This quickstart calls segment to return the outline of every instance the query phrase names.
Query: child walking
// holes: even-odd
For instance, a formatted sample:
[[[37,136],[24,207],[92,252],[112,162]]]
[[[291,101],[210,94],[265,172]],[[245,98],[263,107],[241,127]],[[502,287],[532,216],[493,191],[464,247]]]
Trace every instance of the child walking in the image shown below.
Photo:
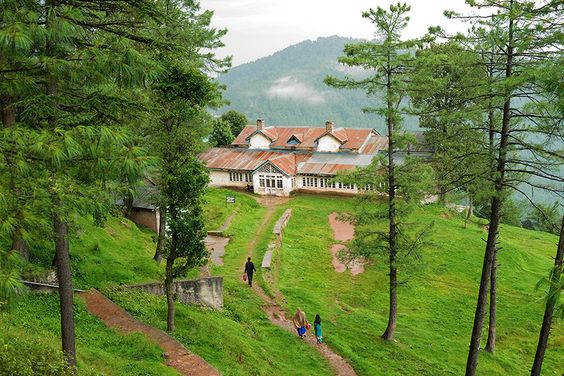
[[[319,314],[316,314],[314,324],[315,335],[317,340],[317,343],[320,344],[323,342],[322,331],[321,323],[321,319]]]

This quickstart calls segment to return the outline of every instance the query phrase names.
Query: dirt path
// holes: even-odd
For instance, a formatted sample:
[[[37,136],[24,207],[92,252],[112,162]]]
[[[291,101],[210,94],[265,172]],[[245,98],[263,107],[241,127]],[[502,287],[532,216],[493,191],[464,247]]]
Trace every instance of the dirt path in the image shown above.
[[[336,272],[341,273],[345,272],[348,267],[352,275],[356,275],[364,272],[364,263],[360,260],[352,260],[346,264],[342,262],[338,255],[342,252],[348,252],[348,248],[343,244],[339,243],[333,245],[331,249],[332,259],[332,264]],[[339,220],[337,213],[333,212],[328,217],[330,225],[333,231],[334,240],[341,242],[346,242],[352,240],[354,236],[355,228],[353,224]]]
[[[254,292],[264,301],[263,309],[271,322],[283,329],[297,335],[296,331],[291,321],[286,318],[283,309],[271,298],[267,295],[261,287],[255,284],[253,288]],[[325,344],[317,344],[314,335],[309,335],[304,340],[309,344],[314,347],[328,360],[336,375],[341,376],[356,376],[354,369],[350,366],[344,358],[334,352]],[[281,203],[288,202],[288,199],[264,196],[257,200],[267,208],[267,212],[258,227],[252,239],[248,244],[247,249],[248,253],[251,254],[261,233],[264,231],[264,227],[272,217],[275,207]]]
[[[317,349],[328,361],[335,372],[336,375],[343,376],[356,376],[354,369],[350,366],[344,358],[334,352],[325,344],[317,344],[314,334],[310,334],[303,340]],[[259,297],[261,297],[265,304],[263,308],[270,321],[281,328],[286,330],[296,335],[297,338],[297,333],[291,321],[285,317],[285,313],[264,291],[260,286],[256,285],[253,288]]]
[[[108,327],[117,329],[125,333],[138,332],[145,334],[150,340],[158,344],[165,351],[165,360],[167,365],[176,369],[181,375],[200,376],[220,376],[219,372],[204,360],[200,357],[190,352],[181,344],[163,331],[147,325],[136,319],[120,307],[96,290],[94,289],[79,295],[85,298],[88,311],[103,321]]]
[[[229,226],[237,213],[237,209],[233,210],[233,211],[230,215],[222,225],[219,229],[220,232],[222,232],[226,231]]]

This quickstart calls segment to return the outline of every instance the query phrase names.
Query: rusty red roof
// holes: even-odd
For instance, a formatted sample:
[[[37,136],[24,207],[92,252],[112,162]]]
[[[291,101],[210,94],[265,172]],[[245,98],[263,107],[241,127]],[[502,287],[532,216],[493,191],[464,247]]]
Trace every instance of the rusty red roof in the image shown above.
[[[249,144],[249,138],[255,133],[261,133],[272,141],[269,147],[296,150],[312,150],[316,148],[318,139],[326,134],[330,134],[338,140],[342,144],[342,148],[351,151],[357,151],[367,143],[368,139],[372,136],[382,137],[377,134],[373,129],[368,129],[338,128],[331,132],[327,132],[326,127],[288,127],[284,126],[268,127],[258,131],[256,125],[247,125],[231,144],[235,146],[242,146],[247,147]],[[294,136],[300,143],[297,145],[292,145],[287,143]]]

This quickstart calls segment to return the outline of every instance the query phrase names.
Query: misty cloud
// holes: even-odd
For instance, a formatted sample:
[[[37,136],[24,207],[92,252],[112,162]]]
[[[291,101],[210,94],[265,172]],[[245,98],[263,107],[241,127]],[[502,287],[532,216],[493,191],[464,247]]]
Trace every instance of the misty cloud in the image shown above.
[[[325,100],[323,94],[317,91],[312,87],[290,76],[285,76],[276,80],[273,84],[267,91],[267,95],[271,97],[276,97],[289,100],[295,100],[304,101],[315,104],[324,102]]]

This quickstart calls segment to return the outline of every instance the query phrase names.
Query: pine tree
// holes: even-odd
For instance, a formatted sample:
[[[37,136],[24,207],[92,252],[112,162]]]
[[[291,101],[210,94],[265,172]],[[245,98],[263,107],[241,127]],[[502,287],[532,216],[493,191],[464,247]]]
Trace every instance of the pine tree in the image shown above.
[[[212,52],[202,52],[222,45],[220,40],[226,31],[210,28],[212,12],[208,11],[201,12],[198,3],[190,1],[170,1],[158,1],[158,6],[162,11],[165,20],[163,36],[170,44],[170,49],[154,51],[152,57],[161,63],[161,71],[149,84],[151,98],[155,107],[152,121],[145,124],[140,131],[146,141],[151,154],[157,159],[158,175],[156,179],[160,192],[156,200],[161,216],[159,239],[154,258],[158,262],[163,256],[166,260],[165,288],[167,297],[167,330],[174,331],[174,315],[173,280],[190,269],[205,262],[208,254],[203,245],[203,223],[201,217],[201,197],[208,181],[207,171],[196,159],[196,154],[203,150],[203,140],[208,136],[212,119],[205,108],[220,104],[219,85],[209,77],[208,73],[220,71],[228,66],[230,60],[216,59]]]
[[[564,179],[555,172],[564,161],[554,141],[564,139],[553,96],[546,82],[540,79],[544,75],[540,72],[552,61],[556,60],[562,47],[559,26],[562,22],[562,4],[552,1],[535,2],[515,0],[493,1],[488,0],[476,1],[472,0],[467,3],[484,11],[481,15],[461,16],[447,11],[449,17],[467,19],[473,24],[468,40],[469,47],[480,51],[484,45],[493,58],[485,60],[491,69],[488,84],[481,89],[481,95],[490,100],[490,107],[486,109],[490,126],[495,119],[489,116],[495,107],[500,114],[500,125],[491,128],[491,151],[495,156],[491,176],[493,191],[489,207],[488,233],[472,334],[466,368],[466,375],[475,375],[477,367],[481,336],[492,273],[494,267],[500,221],[504,202],[510,190],[521,193],[534,205],[528,194],[522,188],[523,184],[535,188],[544,189],[561,194]],[[529,179],[533,176],[544,180]]]
[[[101,208],[100,202],[110,198],[106,190],[104,179],[100,179],[111,165],[110,161],[127,138],[121,128],[126,119],[132,119],[140,97],[137,88],[141,88],[152,64],[134,49],[140,44],[151,42],[141,32],[143,23],[137,20],[154,17],[152,1],[140,1],[133,4],[127,1],[106,2],[102,1],[87,2],[50,0],[42,2],[20,0],[3,2],[3,20],[0,33],[3,47],[12,46],[1,53],[11,58],[2,61],[2,75],[12,82],[10,96],[17,99],[16,112],[17,138],[4,131],[1,146],[3,156],[25,156],[26,170],[34,173],[26,176],[26,186],[33,187],[34,201],[39,201],[50,218],[55,251],[61,314],[62,347],[71,365],[76,365],[76,357],[69,241],[69,226],[75,213],[94,213]],[[2,173],[10,174],[10,163],[1,164]]]
[[[328,77],[324,80],[328,85],[339,88],[362,88],[371,96],[383,95],[385,105],[381,107],[364,109],[365,112],[377,113],[385,117],[387,128],[388,144],[387,157],[384,162],[388,203],[388,230],[386,235],[389,270],[389,314],[387,327],[382,337],[387,340],[392,340],[395,332],[397,317],[397,289],[398,283],[397,274],[398,252],[398,220],[397,215],[398,195],[398,173],[396,166],[400,157],[398,151],[407,150],[410,140],[401,129],[401,106],[406,93],[406,76],[412,66],[413,56],[408,50],[414,46],[414,41],[401,41],[401,32],[407,26],[409,19],[407,14],[411,8],[406,4],[390,5],[389,11],[379,7],[363,13],[363,17],[368,19],[374,24],[379,40],[346,45],[344,51],[345,56],[339,57],[339,62],[348,66],[360,67],[370,72],[370,77],[358,80],[348,76],[343,79]],[[374,169],[379,169],[378,165],[374,165]],[[374,171],[375,175],[380,171]]]

